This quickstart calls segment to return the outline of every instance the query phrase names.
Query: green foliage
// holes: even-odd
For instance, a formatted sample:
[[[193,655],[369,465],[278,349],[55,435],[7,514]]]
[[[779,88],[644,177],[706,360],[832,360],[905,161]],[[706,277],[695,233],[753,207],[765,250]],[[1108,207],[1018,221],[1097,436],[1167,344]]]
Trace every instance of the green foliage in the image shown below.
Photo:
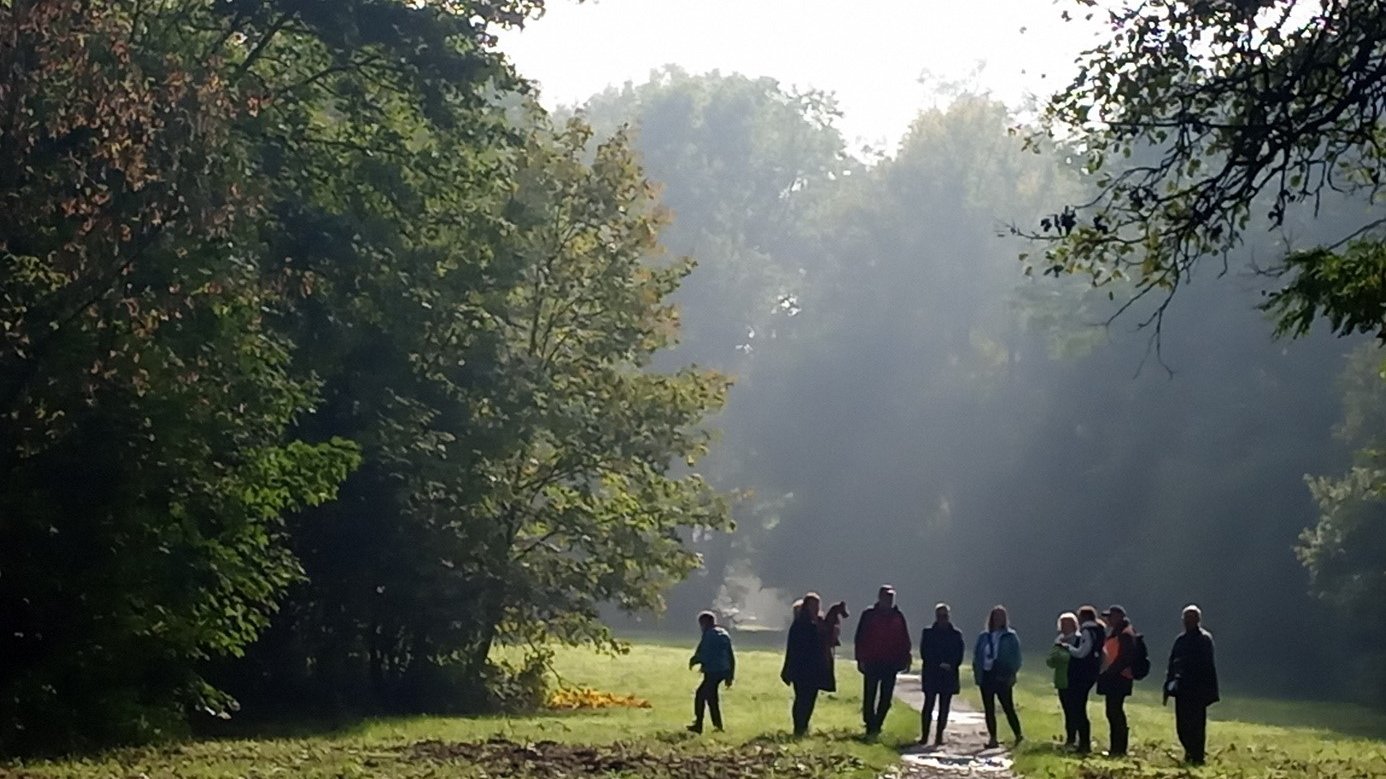
[[[1291,279],[1283,288],[1272,292],[1264,307],[1276,318],[1276,335],[1304,336],[1319,319],[1327,319],[1335,335],[1346,336],[1361,333],[1374,334],[1380,340],[1386,341],[1386,247],[1376,241],[1358,240],[1339,251],[1320,249],[1294,253],[1285,258],[1285,267]]]
[[[228,682],[255,708],[289,700],[326,706],[424,710],[476,709],[495,701],[486,654],[496,640],[610,641],[598,619],[599,605],[656,609],[662,589],[698,565],[681,543],[682,528],[726,526],[721,502],[696,475],[669,477],[670,462],[694,459],[704,447],[700,418],[722,401],[723,380],[694,370],[659,376],[646,370],[652,353],[671,344],[678,321],[664,300],[688,269],[652,265],[659,226],[648,188],[622,140],[603,145],[589,158],[590,133],[579,122],[555,132],[524,99],[476,100],[507,81],[501,70],[482,80],[448,82],[435,106],[427,91],[431,71],[377,71],[374,63],[333,69],[330,48],[287,29],[281,44],[301,53],[288,72],[267,56],[252,71],[290,86],[295,101],[278,100],[248,131],[280,188],[261,231],[272,255],[305,291],[281,323],[303,349],[298,359],[322,381],[323,407],[299,428],[312,441],[337,436],[360,442],[366,463],[342,487],[342,500],[292,518],[292,547],[308,574],[247,666],[228,672]]]
[[[1080,56],[1077,76],[1047,103],[1042,116],[1048,134],[1061,138],[1097,191],[1092,197],[1045,220],[1037,237],[1049,243],[1038,266],[1051,272],[1079,274],[1098,286],[1129,279],[1139,297],[1154,293],[1165,300],[1189,280],[1202,257],[1223,259],[1257,232],[1295,227],[1300,216],[1325,217],[1336,236],[1272,269],[1293,277],[1270,304],[1284,333],[1302,333],[1316,311],[1340,328],[1380,332],[1384,310],[1379,298],[1365,293],[1381,225],[1372,203],[1381,185],[1380,98],[1386,19],[1374,4],[1347,2],[1210,3],[1168,0],[1100,6],[1093,0],[1073,0],[1080,13],[1102,17],[1109,28],[1102,43]],[[1331,281],[1337,286],[1329,293],[1320,285]]]
[[[580,112],[601,135],[627,127],[645,173],[659,188],[660,201],[671,213],[672,221],[661,234],[671,253],[696,255],[698,266],[671,298],[679,304],[680,340],[656,365],[691,361],[733,375],[740,388],[717,418],[723,437],[701,469],[718,488],[739,491],[744,499],[756,484],[747,456],[754,446],[745,436],[762,408],[737,402],[752,389],[759,366],[783,344],[778,338],[800,312],[797,299],[816,282],[818,269],[806,265],[811,255],[801,249],[805,224],[814,218],[814,205],[860,165],[846,156],[842,137],[833,124],[837,111],[830,94],[796,91],[771,79],[719,73],[693,75],[671,66],[653,73],[647,82],[604,91],[588,101]],[[730,565],[751,552],[768,520],[766,508],[783,496],[771,496],[769,501],[739,501],[737,534],[701,534],[691,542],[705,563],[697,578],[674,592],[680,610],[701,610],[717,600]]]
[[[1341,660],[1356,680],[1356,692],[1366,700],[1378,700],[1386,685],[1386,675],[1381,670],[1386,654],[1378,649],[1386,639],[1386,621],[1377,605],[1386,594],[1386,523],[1386,427],[1386,385],[1379,349],[1363,345],[1354,354],[1340,381],[1343,388],[1345,417],[1338,431],[1341,440],[1356,451],[1353,465],[1340,476],[1306,477],[1319,511],[1317,524],[1303,532],[1297,553],[1310,574],[1313,591],[1338,612],[1366,647]]]
[[[591,162],[585,161],[590,132],[575,121],[559,132],[536,128],[518,155],[513,190],[493,206],[505,219],[488,248],[500,270],[478,275],[461,253],[477,243],[393,252],[396,270],[380,278],[380,265],[338,264],[361,274],[324,279],[366,293],[330,302],[374,312],[363,333],[316,329],[339,318],[315,314],[301,324],[318,332],[308,339],[344,356],[324,365],[329,413],[318,418],[316,435],[345,435],[364,442],[367,465],[343,487],[345,499],[295,520],[295,544],[310,580],[290,601],[290,617],[259,658],[279,690],[303,689],[328,704],[354,699],[393,709],[469,710],[486,705],[487,656],[494,642],[611,642],[599,619],[599,606],[610,603],[630,611],[660,608],[660,592],[699,565],[682,544],[684,529],[728,527],[721,499],[695,474],[670,475],[671,462],[695,460],[706,448],[699,420],[722,401],[725,380],[693,369],[662,375],[645,369],[653,353],[671,343],[678,323],[665,299],[690,266],[653,264],[659,220],[629,148],[620,138],[599,145]]]
[[[1255,236],[1266,227],[1280,238],[1266,253],[1278,258],[1269,275],[1281,281],[1260,306],[1274,317],[1277,335],[1303,337],[1322,319],[1338,337],[1367,332],[1386,339],[1386,289],[1383,285],[1383,233],[1378,201],[1383,171],[1380,96],[1386,64],[1386,19],[1377,4],[1348,2],[1207,3],[1164,0],[1099,7],[1093,0],[1075,0],[1088,17],[1104,15],[1111,29],[1101,44],[1080,57],[1077,77],[1049,101],[1043,113],[1044,130],[1063,140],[1096,191],[1091,198],[1043,221],[1040,238],[1047,243],[1041,265],[1046,272],[1078,274],[1097,286],[1130,280],[1136,301],[1154,292],[1159,301],[1145,323],[1154,323],[1157,340],[1175,291],[1192,279],[1196,266],[1212,257],[1226,272],[1237,249],[1265,247]],[[1374,429],[1359,445],[1357,464],[1342,477],[1308,480],[1320,513],[1318,525],[1303,536],[1299,555],[1312,576],[1314,592],[1342,604],[1355,632],[1365,593],[1380,593],[1386,548],[1380,527],[1378,438]],[[1295,248],[1292,241],[1311,221],[1316,223],[1307,247]],[[1380,402],[1380,391],[1355,385],[1353,391]]]
[[[175,732],[188,706],[215,707],[221,702],[195,672],[198,660],[239,654],[267,622],[284,587],[300,573],[284,546],[280,514],[334,498],[336,485],[357,462],[356,446],[344,441],[292,442],[284,431],[314,400],[314,384],[290,374],[290,346],[269,327],[266,314],[282,302],[282,288],[247,259],[246,228],[258,211],[252,188],[240,179],[245,158],[230,139],[244,108],[212,64],[141,30],[121,9],[57,1],[10,4],[0,11],[1,99],[9,106],[0,149],[0,246],[6,265],[0,276],[0,519],[0,611],[5,668],[0,673],[0,749],[67,747]]]
[[[1056,749],[1063,737],[1063,723],[1059,703],[1046,674],[1022,674],[1013,693],[1026,728],[1027,742],[1015,756],[1016,771],[1023,776],[1076,777],[1087,779],[1158,779],[1162,777],[1215,777],[1231,779],[1261,779],[1278,776],[1292,767],[1296,774],[1317,779],[1374,774],[1376,765],[1386,758],[1386,720],[1380,712],[1346,703],[1257,697],[1224,688],[1224,700],[1209,709],[1207,766],[1195,769],[1181,764],[1183,752],[1177,741],[1172,703],[1162,707],[1157,683],[1142,683],[1126,704],[1131,730],[1131,755],[1123,759],[1110,759],[1096,755],[1082,757]],[[1099,750],[1106,741],[1108,728],[1098,699],[1090,703],[1094,743]]]
[[[0,750],[62,748],[171,734],[193,711],[225,718],[243,701],[446,710],[492,703],[510,708],[535,698],[544,652],[511,669],[487,664],[495,641],[609,642],[599,608],[657,609],[661,590],[699,565],[682,540],[692,528],[728,529],[723,501],[690,467],[707,446],[701,420],[722,403],[727,381],[710,372],[651,370],[653,353],[673,344],[678,320],[667,299],[692,265],[658,260],[661,219],[628,145],[619,137],[589,153],[590,130],[578,122],[552,130],[494,46],[494,29],[539,12],[540,2],[179,2],[148,5],[42,0],[0,7],[0,104],[0,198],[0,521]]]

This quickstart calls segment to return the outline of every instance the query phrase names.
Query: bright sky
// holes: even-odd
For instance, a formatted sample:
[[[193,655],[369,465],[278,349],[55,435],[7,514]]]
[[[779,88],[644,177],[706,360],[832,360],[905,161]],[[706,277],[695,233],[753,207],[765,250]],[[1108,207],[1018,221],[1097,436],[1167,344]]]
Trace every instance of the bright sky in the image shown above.
[[[1070,74],[1073,56],[1092,42],[1092,25],[1060,21],[1060,11],[1077,7],[1071,0],[657,0],[551,0],[545,16],[522,31],[505,34],[501,43],[524,75],[539,82],[544,102],[550,106],[575,104],[610,85],[645,81],[653,69],[672,63],[696,74],[716,70],[772,77],[787,85],[825,89],[836,94],[844,116],[840,126],[850,142],[864,141],[890,151],[919,110],[935,104],[939,82],[961,82],[1018,106],[1028,94],[1046,94]]]

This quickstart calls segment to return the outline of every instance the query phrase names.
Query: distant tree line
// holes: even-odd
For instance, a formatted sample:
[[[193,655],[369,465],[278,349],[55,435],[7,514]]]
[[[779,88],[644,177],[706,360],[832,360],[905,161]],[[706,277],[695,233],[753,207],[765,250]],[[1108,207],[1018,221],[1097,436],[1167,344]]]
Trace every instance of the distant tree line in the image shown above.
[[[1361,628],[1365,599],[1379,594],[1380,547],[1315,528],[1316,501],[1347,501],[1336,524],[1367,540],[1375,498],[1362,463],[1348,482],[1304,478],[1348,465],[1358,447],[1369,457],[1380,356],[1370,346],[1320,333],[1281,343],[1260,306],[1279,285],[1264,270],[1292,244],[1353,231],[1362,204],[1291,215],[1283,230],[1247,232],[1227,256],[1229,273],[1216,260],[1173,301],[1145,289],[1131,277],[1045,277],[1047,248],[1015,237],[1011,225],[1030,225],[1095,196],[1100,183],[1076,140],[1048,141],[987,96],[961,93],[920,114],[896,153],[865,161],[854,158],[832,126],[830,98],[739,75],[693,75],[670,68],[646,82],[608,91],[589,100],[584,113],[599,128],[631,123],[637,148],[675,215],[669,246],[699,256],[700,268],[678,293],[686,336],[671,354],[733,373],[738,385],[718,419],[723,434],[706,465],[717,486],[740,491],[737,534],[698,540],[709,568],[670,595],[687,609],[703,608],[718,595],[740,606],[748,574],[785,596],[813,587],[832,597],[869,597],[884,574],[922,615],[940,598],[981,616],[995,602],[1007,602],[1023,630],[1048,631],[1060,605],[1111,598],[1126,604],[1159,644],[1178,631],[1178,609],[1197,600],[1216,625],[1231,682],[1270,691],[1372,697],[1378,655],[1319,638]],[[1262,638],[1289,611],[1307,627],[1269,648]],[[1148,143],[1103,168],[1137,167],[1158,151]],[[1092,213],[1082,210],[1068,239],[1077,247],[1092,234]],[[1314,597],[1328,581],[1364,583],[1324,603]],[[1297,669],[1320,666],[1340,671],[1309,680]],[[783,613],[742,613],[777,625]]]

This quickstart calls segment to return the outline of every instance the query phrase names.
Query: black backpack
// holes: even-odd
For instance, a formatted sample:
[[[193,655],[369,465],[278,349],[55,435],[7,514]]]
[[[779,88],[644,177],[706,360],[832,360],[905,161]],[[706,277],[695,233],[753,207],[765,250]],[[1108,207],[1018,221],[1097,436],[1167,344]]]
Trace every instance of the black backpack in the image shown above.
[[[1135,656],[1130,667],[1134,680],[1142,680],[1148,677],[1151,671],[1151,663],[1146,643],[1143,634],[1135,633],[1134,638]]]

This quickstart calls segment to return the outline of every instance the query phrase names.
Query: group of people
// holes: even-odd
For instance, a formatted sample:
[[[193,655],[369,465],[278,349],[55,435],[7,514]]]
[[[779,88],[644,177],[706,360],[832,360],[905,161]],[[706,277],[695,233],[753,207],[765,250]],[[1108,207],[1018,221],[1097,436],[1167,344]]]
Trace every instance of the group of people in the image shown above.
[[[1143,636],[1134,629],[1123,606],[1115,605],[1100,613],[1089,605],[1059,616],[1057,634],[1047,656],[1064,717],[1065,748],[1086,755],[1092,747],[1088,700],[1094,690],[1104,698],[1110,733],[1109,756],[1126,755],[1130,736],[1124,703],[1151,668]],[[781,680],[793,689],[792,719],[795,736],[807,733],[819,693],[836,691],[834,651],[840,644],[841,622],[850,616],[844,600],[821,614],[821,598],[811,592],[794,604],[794,617],[788,633]],[[892,701],[897,675],[912,669],[913,647],[905,616],[896,605],[894,588],[882,585],[875,603],[860,615],[854,637],[855,660],[863,679],[862,716],[868,738],[880,733]],[[1163,700],[1175,699],[1177,732],[1189,763],[1202,764],[1206,756],[1206,711],[1219,697],[1212,636],[1201,627],[1202,613],[1196,605],[1183,609],[1183,631],[1173,643],[1163,690]],[[975,639],[972,656],[973,680],[980,689],[990,748],[998,747],[998,703],[1017,744],[1025,740],[1012,693],[1022,662],[1021,643],[1003,605],[990,610],[985,629]],[[960,692],[965,645],[962,633],[952,623],[948,604],[936,605],[933,623],[920,634],[921,685],[924,693],[921,742],[926,744],[933,724],[933,746],[943,745],[952,697]],[[729,633],[717,625],[714,613],[699,614],[702,638],[689,666],[701,666],[704,677],[695,694],[695,719],[689,730],[702,733],[705,709],[710,712],[714,729],[723,728],[717,686],[732,686],[736,663]]]

